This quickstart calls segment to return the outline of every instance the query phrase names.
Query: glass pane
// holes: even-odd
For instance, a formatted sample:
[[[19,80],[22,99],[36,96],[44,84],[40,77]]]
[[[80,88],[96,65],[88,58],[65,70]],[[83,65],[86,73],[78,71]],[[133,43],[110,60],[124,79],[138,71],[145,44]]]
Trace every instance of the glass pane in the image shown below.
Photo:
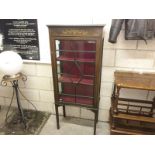
[[[59,82],[59,95],[60,93],[59,101],[73,103],[77,103],[91,105],[93,104],[94,84],[95,78],[95,72],[96,46],[96,42],[94,41],[80,41],[60,40],[56,40],[56,49],[57,55],[56,53],[57,61],[58,80]]]
[[[73,40],[56,40],[56,50],[70,50],[75,51],[73,50],[84,51],[96,51],[96,42],[94,41],[83,41],[79,40],[81,41],[77,40],[75,41]]]
[[[76,61],[74,60],[81,62],[89,62],[87,63],[95,62],[96,56],[95,58],[96,53],[95,55],[96,49],[96,42],[94,41],[73,41],[56,40],[57,59],[61,61]]]

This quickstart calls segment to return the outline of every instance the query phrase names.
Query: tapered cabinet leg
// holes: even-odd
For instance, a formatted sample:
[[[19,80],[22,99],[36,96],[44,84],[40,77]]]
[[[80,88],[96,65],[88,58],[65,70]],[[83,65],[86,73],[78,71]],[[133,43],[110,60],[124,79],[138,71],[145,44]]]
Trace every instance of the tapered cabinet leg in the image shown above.
[[[95,111],[94,114],[95,114],[94,123],[94,135],[96,135],[96,127],[98,120],[98,111]]]
[[[99,112],[97,110],[97,124],[98,122]]]
[[[59,120],[59,114],[58,109],[58,105],[55,105],[56,117],[57,129],[60,129]]]
[[[63,107],[63,116],[66,117],[66,113],[65,104]]]

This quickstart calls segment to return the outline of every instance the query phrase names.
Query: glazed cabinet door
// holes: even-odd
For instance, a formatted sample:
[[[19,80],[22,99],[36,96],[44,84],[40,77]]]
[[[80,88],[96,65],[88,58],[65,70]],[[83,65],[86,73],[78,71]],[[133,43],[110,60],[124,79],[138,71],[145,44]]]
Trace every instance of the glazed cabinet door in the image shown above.
[[[92,40],[78,40],[72,39],[71,41],[68,37],[68,39],[56,39],[54,40],[55,54],[55,58],[53,58],[55,63],[56,68],[56,76],[55,74],[56,79],[55,79],[57,84],[56,89],[57,87],[56,98],[56,102],[63,103],[78,104],[82,105],[93,106],[95,103],[96,84],[96,48],[97,50],[96,44],[97,40],[96,39]]]

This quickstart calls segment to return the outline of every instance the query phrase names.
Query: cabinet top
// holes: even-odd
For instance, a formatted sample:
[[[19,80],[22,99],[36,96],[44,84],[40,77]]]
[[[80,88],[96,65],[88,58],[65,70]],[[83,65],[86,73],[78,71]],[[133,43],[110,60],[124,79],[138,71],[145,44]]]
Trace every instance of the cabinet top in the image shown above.
[[[100,25],[102,24],[92,24],[88,25],[47,25],[47,27],[104,27],[105,25],[106,24]]]
[[[49,30],[51,36],[57,36],[57,37],[59,36],[64,37],[68,36],[75,37],[73,36],[80,37],[102,37],[102,34],[104,25],[50,25],[48,26]]]

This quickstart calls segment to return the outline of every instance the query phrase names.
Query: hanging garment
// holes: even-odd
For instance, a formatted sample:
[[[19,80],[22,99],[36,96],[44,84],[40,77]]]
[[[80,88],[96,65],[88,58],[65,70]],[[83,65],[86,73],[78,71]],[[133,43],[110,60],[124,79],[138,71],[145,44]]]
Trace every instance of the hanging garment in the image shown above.
[[[117,42],[117,38],[119,34],[123,24],[125,21],[125,39],[128,40],[146,40],[151,39],[155,37],[155,19],[113,19],[112,22],[110,30],[109,37],[108,41],[112,43],[116,43]]]

